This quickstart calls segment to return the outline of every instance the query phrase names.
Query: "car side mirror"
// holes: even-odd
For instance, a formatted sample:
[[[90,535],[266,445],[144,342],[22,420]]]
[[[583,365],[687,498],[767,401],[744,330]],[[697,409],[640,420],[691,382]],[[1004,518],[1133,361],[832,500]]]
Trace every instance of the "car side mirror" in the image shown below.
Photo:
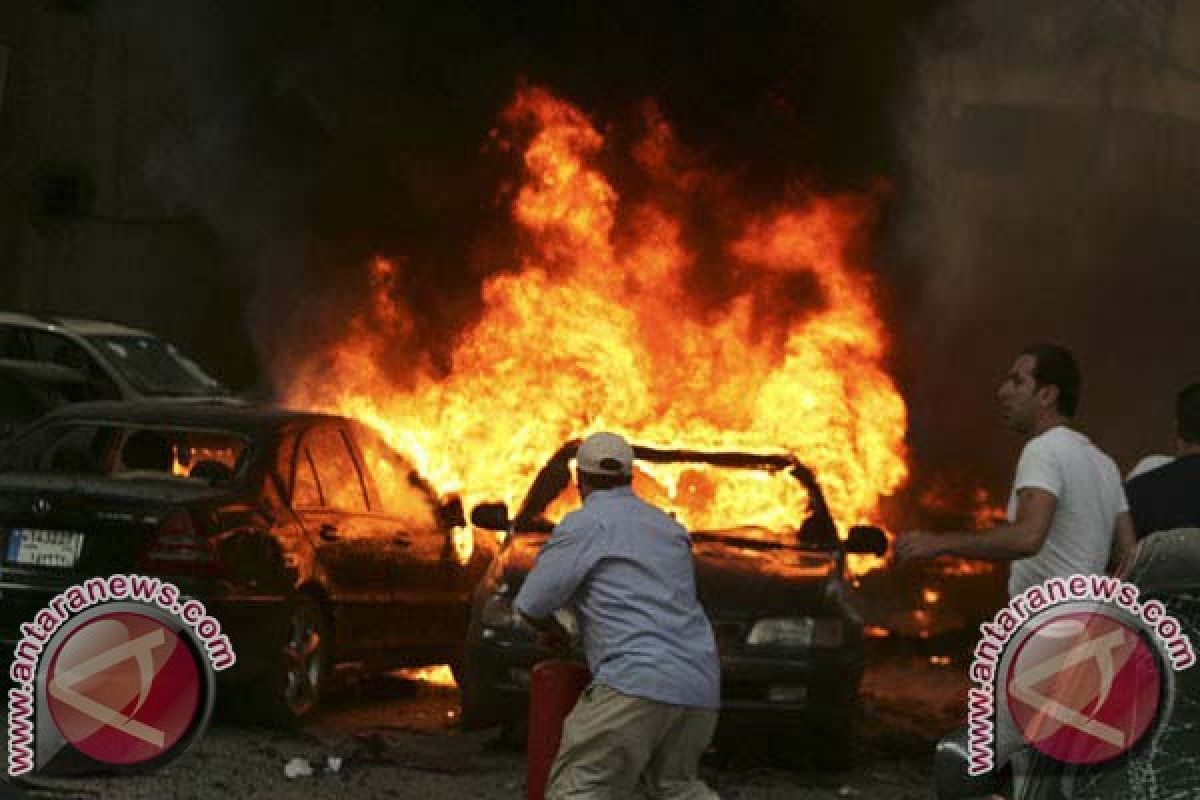
[[[847,553],[862,554],[868,554],[878,556],[883,556],[887,553],[888,547],[887,537],[881,529],[875,526],[863,525],[857,525],[850,528],[844,548]]]
[[[465,526],[467,521],[466,520],[464,508],[461,498],[457,495],[450,498],[441,504],[438,510],[438,515],[441,525],[446,528],[455,528]]]
[[[481,528],[497,531],[506,531],[510,528],[511,522],[506,504],[499,502],[490,502],[476,505],[471,513],[471,520],[474,525]]]

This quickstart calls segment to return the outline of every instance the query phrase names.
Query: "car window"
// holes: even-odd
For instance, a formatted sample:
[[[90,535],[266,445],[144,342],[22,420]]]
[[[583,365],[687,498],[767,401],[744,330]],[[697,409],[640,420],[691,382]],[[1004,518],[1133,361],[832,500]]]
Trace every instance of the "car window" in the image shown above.
[[[812,511],[808,490],[786,470],[735,468],[695,462],[654,462],[640,461],[635,464],[633,490],[643,499],[670,514],[691,531],[717,531],[782,542],[793,542]],[[572,459],[569,481],[564,482],[562,475],[557,476],[558,483],[541,513],[542,520],[555,525],[567,514],[581,505],[574,479],[574,464]],[[526,513],[537,512],[532,507]]]
[[[9,326],[0,326],[0,358],[9,358],[26,361],[40,361],[75,370],[87,380],[87,384],[65,385],[59,391],[67,401],[75,402],[102,399],[120,399],[120,389],[96,359],[75,341],[64,335],[47,331]]]
[[[312,458],[306,444],[297,451],[296,456],[292,507],[298,509],[313,509],[320,508],[324,505]]]
[[[182,354],[172,345],[153,336],[128,334],[116,335],[88,335],[89,343],[103,354],[106,361],[143,394],[167,396],[202,396],[225,395],[229,392],[215,379],[208,375],[193,361]]]
[[[37,426],[13,441],[0,458],[0,471],[80,473],[123,479],[155,479],[200,482],[213,485],[232,481],[246,472],[250,442],[243,435],[226,431],[141,425],[122,422],[70,420]]]
[[[93,360],[81,346],[65,336],[47,331],[31,330],[28,335],[33,360],[48,362],[80,371],[86,375],[93,371]]]
[[[16,326],[6,325],[0,325],[0,358],[19,360],[30,360],[31,358],[24,329]]]
[[[424,480],[408,460],[390,447],[373,431],[360,426],[355,433],[364,461],[365,469],[372,477],[378,493],[383,512],[404,518],[414,529],[426,529],[436,527],[437,498],[431,486]]]
[[[0,420],[18,421],[31,419],[41,414],[49,404],[40,402],[38,397],[34,391],[24,383],[9,376],[0,374]]]
[[[324,502],[324,507],[344,511],[363,512],[367,510],[366,495],[355,463],[343,433],[333,426],[321,426],[310,431],[303,443],[311,457]]]

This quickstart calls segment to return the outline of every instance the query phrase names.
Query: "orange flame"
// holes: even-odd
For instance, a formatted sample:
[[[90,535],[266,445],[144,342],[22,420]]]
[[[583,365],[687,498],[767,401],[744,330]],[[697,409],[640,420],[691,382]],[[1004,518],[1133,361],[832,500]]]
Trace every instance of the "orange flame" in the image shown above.
[[[442,664],[428,667],[414,668],[407,668],[398,670],[398,674],[404,679],[437,687],[453,688],[457,685],[450,666]]]
[[[819,198],[752,213],[720,249],[737,286],[714,307],[698,302],[693,291],[698,257],[685,243],[683,223],[670,203],[647,200],[626,204],[596,163],[606,139],[580,110],[541,89],[520,90],[504,117],[510,127],[532,132],[524,151],[525,180],[513,200],[512,217],[527,244],[518,262],[484,281],[482,315],[456,338],[448,371],[437,372],[419,358],[400,371],[384,355],[414,341],[414,313],[400,301],[398,262],[378,258],[371,266],[372,293],[338,344],[293,372],[287,399],[293,405],[344,413],[374,425],[442,490],[460,492],[468,506],[483,500],[519,501],[540,466],[564,441],[601,429],[617,430],[635,442],[696,449],[791,452],[815,470],[839,526],[873,522],[879,500],[905,481],[905,404],[883,364],[888,344],[868,276],[850,259],[850,246],[871,221],[871,202],[861,198]],[[706,511],[694,507],[690,522],[748,514],[760,523],[779,524],[779,508],[796,524],[796,482],[768,477],[702,487]],[[673,166],[674,141],[666,121],[651,113],[649,135],[633,151],[640,167],[680,191],[689,192],[704,176]],[[659,470],[653,477],[684,510],[703,482]],[[804,280],[818,299],[798,311],[791,291]]]

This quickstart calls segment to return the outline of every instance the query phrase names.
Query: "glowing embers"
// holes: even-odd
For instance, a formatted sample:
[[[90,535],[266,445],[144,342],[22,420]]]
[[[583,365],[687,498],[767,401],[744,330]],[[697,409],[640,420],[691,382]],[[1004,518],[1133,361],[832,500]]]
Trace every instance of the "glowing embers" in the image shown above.
[[[445,664],[427,667],[402,669],[397,671],[397,675],[404,679],[425,684],[436,687],[453,688],[457,685],[451,668]]]

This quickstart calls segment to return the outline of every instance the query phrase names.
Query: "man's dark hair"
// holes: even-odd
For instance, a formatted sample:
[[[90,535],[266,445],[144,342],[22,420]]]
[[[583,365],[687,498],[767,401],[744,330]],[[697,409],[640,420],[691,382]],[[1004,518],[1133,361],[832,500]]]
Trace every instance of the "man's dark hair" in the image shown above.
[[[602,490],[632,485],[632,476],[626,475],[608,475],[578,471],[578,478],[580,483],[588,486],[593,489]]]
[[[1200,444],[1200,382],[1195,382],[1184,388],[1177,397],[1177,420],[1179,437],[1189,444]]]
[[[1035,362],[1033,376],[1038,386],[1053,386],[1058,389],[1056,405],[1058,412],[1067,417],[1074,417],[1078,404],[1081,386],[1080,370],[1074,357],[1068,349],[1056,344],[1043,342],[1030,345],[1022,351],[1022,355],[1034,356]]]

